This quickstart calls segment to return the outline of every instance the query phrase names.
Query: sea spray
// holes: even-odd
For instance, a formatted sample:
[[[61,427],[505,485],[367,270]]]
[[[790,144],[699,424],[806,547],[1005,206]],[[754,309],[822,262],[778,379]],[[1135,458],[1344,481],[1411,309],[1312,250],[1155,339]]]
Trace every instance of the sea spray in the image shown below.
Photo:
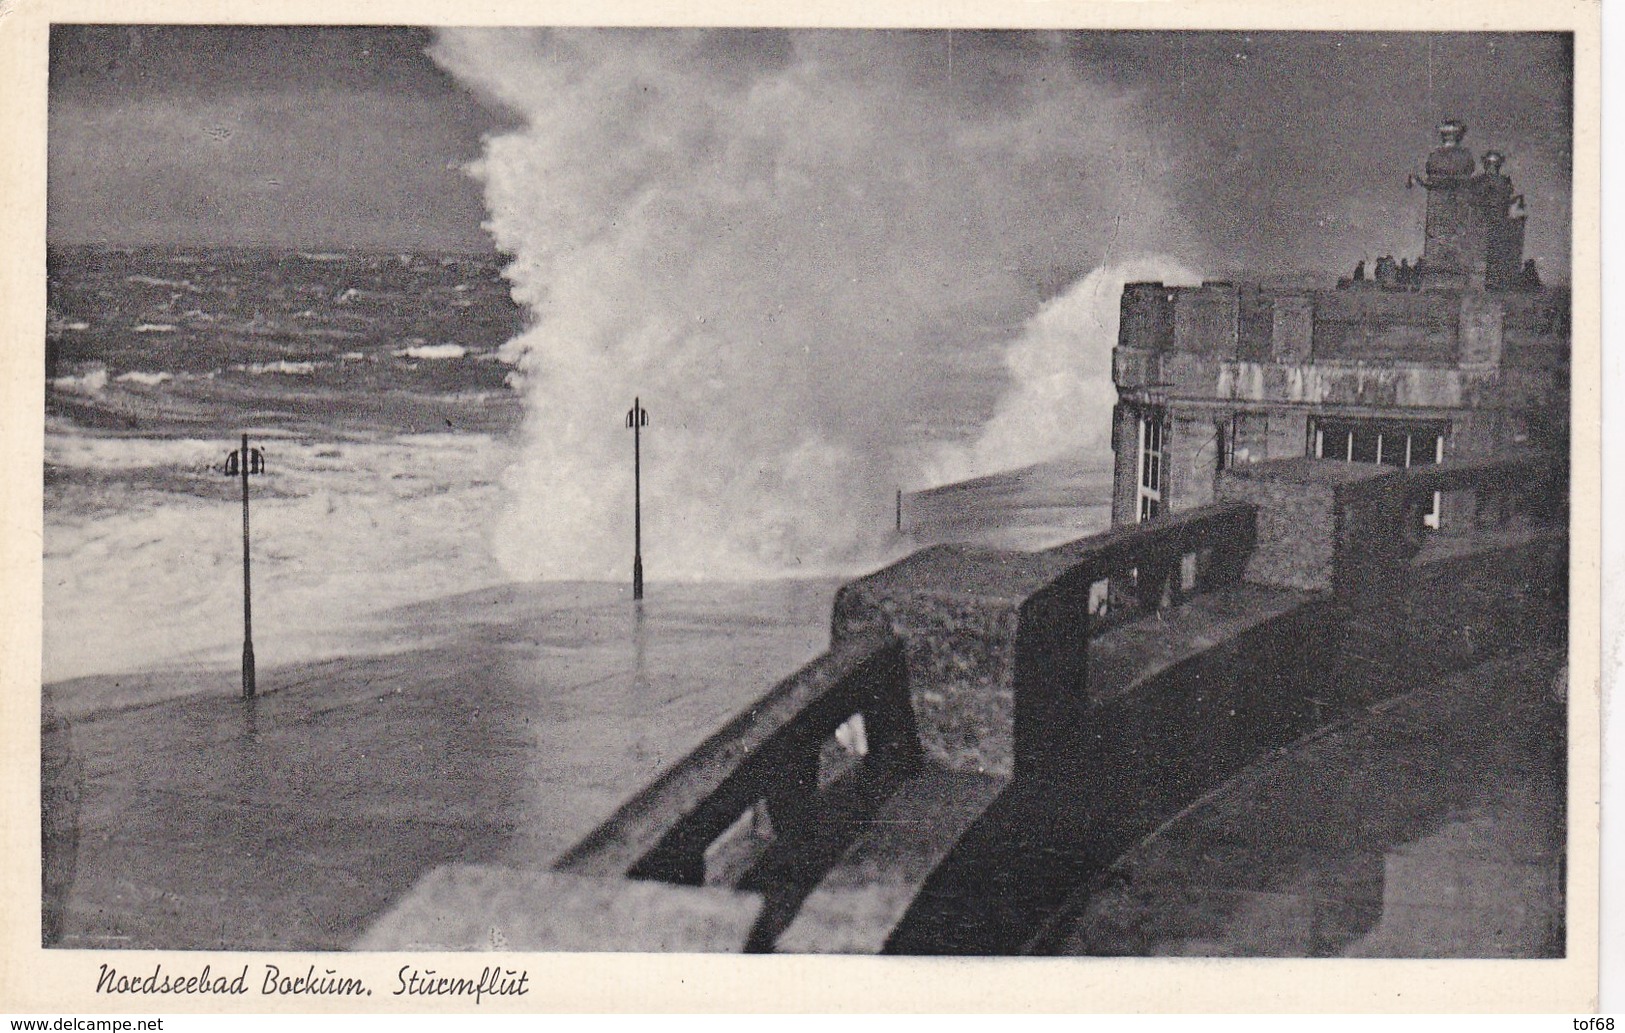
[[[1041,307],[1005,352],[1004,362],[1011,382],[976,441],[968,445],[946,444],[923,474],[927,483],[940,485],[1070,455],[1103,457],[1110,446],[1110,414],[1117,397],[1111,374],[1112,352],[1118,335],[1123,287],[1127,282],[1156,281],[1172,285],[1197,285],[1202,277],[1171,258],[1139,257],[1096,269]]]
[[[502,579],[486,551],[482,524],[498,504],[495,480],[506,459],[503,443],[487,434],[396,435],[380,441],[306,442],[278,438],[265,441],[269,471],[252,485],[255,647],[263,671],[288,663],[379,648],[396,631],[370,625],[367,618],[401,605],[484,587]],[[241,538],[233,484],[218,471],[229,442],[102,437],[58,432],[46,440],[45,458],[57,483],[48,488],[43,573],[43,681],[171,666],[234,664],[241,636]],[[439,628],[403,628],[408,641],[426,642]]]
[[[466,30],[441,33],[431,55],[460,80],[513,114],[520,127],[491,136],[472,170],[484,185],[494,241],[514,258],[505,272],[532,325],[505,350],[519,368],[529,411],[494,551],[511,576],[625,578],[631,565],[631,445],[622,418],[636,394],[652,415],[644,443],[644,544],[650,578],[746,576],[851,567],[893,542],[893,488],[921,482],[937,450],[905,446],[906,432],[941,397],[933,349],[1002,348],[1038,306],[1040,285],[1122,255],[1177,247],[1182,235],[1167,217],[1158,134],[1141,119],[1133,97],[1094,80],[1059,34]]]

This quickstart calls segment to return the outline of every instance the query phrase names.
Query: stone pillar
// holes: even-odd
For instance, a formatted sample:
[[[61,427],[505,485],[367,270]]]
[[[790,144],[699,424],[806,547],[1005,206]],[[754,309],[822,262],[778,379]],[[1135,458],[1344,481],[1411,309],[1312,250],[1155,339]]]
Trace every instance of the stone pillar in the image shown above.
[[[1282,295],[1275,297],[1273,315],[1272,360],[1277,364],[1295,365],[1307,362],[1311,356],[1313,325],[1313,303],[1309,297],[1303,296]]]
[[[909,687],[920,743],[927,756],[947,768],[1007,778],[1041,775],[1052,765],[1066,765],[1072,758],[1052,737],[1081,726],[1079,715],[1086,704],[1089,581],[1084,568],[1028,554],[960,546],[936,546],[921,551],[881,571],[843,586],[835,597],[834,637],[881,626],[904,640]]]
[[[1460,312],[1460,345],[1459,362],[1462,366],[1482,369],[1500,367],[1503,346],[1504,308],[1498,300],[1476,291],[1466,291],[1461,295]]]
[[[1175,351],[1224,359],[1234,359],[1237,355],[1239,336],[1239,295],[1236,287],[1228,283],[1206,283],[1199,289],[1181,291],[1175,303],[1173,347]]]
[[[1133,406],[1120,404],[1114,407],[1112,421],[1112,446],[1114,450],[1114,475],[1111,518],[1113,526],[1137,522],[1136,499],[1138,479],[1138,412]]]
[[[1174,317],[1173,309],[1176,290],[1159,283],[1140,282],[1125,284],[1120,303],[1120,322],[1118,344],[1122,348],[1162,350],[1172,346]]]
[[[1244,575],[1250,581],[1286,588],[1330,593],[1328,652],[1319,665],[1329,674],[1325,702],[1340,706],[1365,703],[1390,695],[1407,682],[1410,648],[1405,617],[1411,594],[1410,561],[1421,541],[1420,515],[1407,512],[1400,472],[1374,464],[1346,463],[1302,458],[1269,462],[1222,473],[1218,489],[1221,499],[1257,505],[1257,542]]]
[[[1213,502],[1215,476],[1217,468],[1218,435],[1211,413],[1198,411],[1173,411],[1165,446],[1168,462],[1168,490],[1165,494],[1164,504],[1166,511],[1183,511]]]
[[[1379,542],[1387,536],[1388,489],[1397,484],[1400,476],[1394,469],[1374,464],[1326,462],[1305,457],[1270,461],[1222,472],[1217,491],[1220,501],[1249,503],[1258,507],[1257,544],[1245,570],[1246,581],[1301,590],[1331,591],[1350,586],[1358,577],[1366,555],[1387,551]]]
[[[1303,412],[1276,410],[1267,414],[1267,459],[1299,458],[1309,454],[1308,431],[1308,418]]]

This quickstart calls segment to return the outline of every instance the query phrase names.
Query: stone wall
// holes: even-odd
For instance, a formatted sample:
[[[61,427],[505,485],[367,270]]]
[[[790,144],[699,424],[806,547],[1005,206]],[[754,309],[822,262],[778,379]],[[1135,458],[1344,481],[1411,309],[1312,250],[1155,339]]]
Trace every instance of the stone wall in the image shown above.
[[[1047,720],[1057,700],[1082,694],[1086,670],[1089,585],[1068,562],[1040,555],[958,546],[935,546],[841,588],[834,603],[834,640],[881,627],[904,640],[910,693],[920,742],[928,756],[950,769],[1012,778],[1019,768],[1019,731]]]
[[[1214,500],[1214,480],[1219,457],[1220,439],[1219,429],[1213,413],[1174,410],[1170,413],[1169,430],[1165,443],[1168,489],[1164,494],[1170,509],[1185,510],[1207,505]]]
[[[1423,670],[1444,673],[1559,638],[1567,611],[1567,536],[1559,529],[1514,528],[1465,538],[1441,539],[1426,546],[1411,564],[1411,577],[1399,609],[1405,627],[1409,658]]]
[[[1368,464],[1332,463],[1303,457],[1233,468],[1220,474],[1217,492],[1221,500],[1258,506],[1258,544],[1248,563],[1245,576],[1248,581],[1302,590],[1330,591],[1347,580],[1355,552],[1365,546],[1360,536],[1373,534],[1375,490],[1399,477],[1392,468]]]

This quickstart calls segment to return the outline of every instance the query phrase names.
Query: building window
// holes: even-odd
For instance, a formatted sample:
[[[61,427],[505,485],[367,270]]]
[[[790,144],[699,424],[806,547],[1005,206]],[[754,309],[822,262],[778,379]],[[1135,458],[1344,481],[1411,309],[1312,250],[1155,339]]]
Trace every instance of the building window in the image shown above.
[[[1313,454],[1318,457],[1405,467],[1443,462],[1447,423],[1402,423],[1394,421],[1327,419],[1315,421]],[[1435,530],[1440,526],[1442,496],[1435,492],[1431,512],[1424,515],[1424,525]]]
[[[1164,415],[1160,409],[1143,410],[1139,420],[1139,432],[1137,510],[1138,520],[1142,522],[1157,517],[1162,509],[1162,481],[1165,464]]]

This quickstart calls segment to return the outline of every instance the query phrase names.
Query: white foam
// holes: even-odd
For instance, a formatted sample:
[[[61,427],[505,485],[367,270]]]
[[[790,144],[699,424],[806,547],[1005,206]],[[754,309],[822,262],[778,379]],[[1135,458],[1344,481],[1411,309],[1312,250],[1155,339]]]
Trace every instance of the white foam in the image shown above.
[[[107,438],[72,430],[53,429],[44,440],[44,460],[54,466],[95,471],[125,471],[136,468],[173,467],[203,470],[219,465],[236,442],[227,439]]]
[[[1201,282],[1200,275],[1167,256],[1142,256],[1096,269],[1040,309],[1007,348],[1004,360],[1010,384],[997,403],[994,414],[970,445],[945,445],[924,472],[923,485],[944,484],[1043,462],[1067,454],[1099,454],[1110,449],[1111,412],[1117,397],[1111,374],[1112,353],[1117,341],[1124,283],[1143,281],[1193,285]]]
[[[108,382],[109,376],[107,369],[98,367],[83,374],[58,377],[50,381],[53,388],[65,392],[90,396],[101,393]]]
[[[527,409],[522,459],[506,480],[513,498],[499,534],[501,557],[516,578],[620,577],[631,532],[632,444],[621,420],[638,395],[652,416],[642,440],[643,540],[660,577],[734,578],[842,568],[869,562],[893,543],[893,490],[918,481],[925,455],[905,450],[922,412],[942,399],[940,352],[968,346],[1001,352],[1008,340],[966,328],[1023,323],[1039,307],[1035,282],[1084,256],[1147,250],[1180,236],[1158,132],[1129,92],[1097,82],[1063,45],[1022,50],[974,37],[951,66],[940,35],[797,32],[773,55],[698,33],[495,32],[446,30],[430,54],[462,82],[512,109],[515,127],[487,136],[474,171],[483,183],[493,240],[506,255],[513,298],[530,308],[531,328],[501,351],[519,364]],[[659,91],[629,90],[626,83],[660,82]]]
[[[237,368],[242,369],[251,374],[275,374],[299,376],[313,375],[316,364],[310,361],[301,361],[279,360],[274,362],[248,364]]]
[[[138,274],[125,277],[125,282],[136,283],[152,286],[172,288],[192,291],[196,289],[190,281],[168,279]]]
[[[133,327],[133,331],[137,333],[167,333],[175,331],[177,328],[174,324],[160,323],[152,323],[145,322],[137,324]]]
[[[135,383],[145,386],[154,387],[174,379],[173,374],[163,371],[152,373],[141,371],[130,371],[116,377],[117,381]]]
[[[346,629],[369,614],[400,605],[478,588],[501,580],[484,537],[499,501],[498,472],[510,458],[500,442],[483,435],[437,434],[375,442],[274,442],[266,448],[267,472],[251,480],[255,645],[262,668],[344,651]],[[115,489],[88,514],[47,510],[45,526],[44,674],[47,681],[193,662],[233,663],[241,642],[241,509],[230,493],[218,500]],[[48,434],[46,460],[75,466],[124,469],[152,465],[190,465],[211,476],[235,441],[109,439]]]
[[[417,345],[394,351],[393,354],[400,357],[408,357],[424,360],[438,360],[463,358],[469,352],[466,347],[456,343],[449,342],[435,345]]]

